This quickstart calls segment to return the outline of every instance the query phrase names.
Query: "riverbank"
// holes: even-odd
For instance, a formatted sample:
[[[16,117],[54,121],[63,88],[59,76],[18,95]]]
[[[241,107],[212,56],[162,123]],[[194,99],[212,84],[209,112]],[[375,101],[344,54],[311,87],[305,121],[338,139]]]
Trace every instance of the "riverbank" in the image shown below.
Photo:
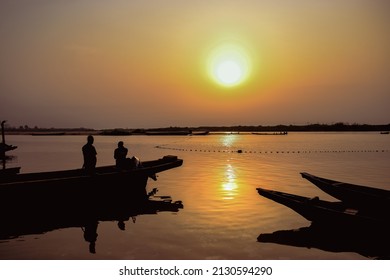
[[[6,128],[6,134],[13,135],[46,135],[86,135],[90,134],[95,135],[167,135],[202,134],[226,132],[237,133],[258,133],[303,132],[361,132],[366,131],[379,132],[383,133],[384,132],[390,131],[390,124],[379,125],[355,124],[336,123],[334,124],[320,124],[298,125],[287,125],[265,126],[260,125],[256,126],[212,126],[190,127],[174,127],[152,128],[114,128],[100,129],[78,128],[32,128],[24,127],[16,128],[10,127]]]

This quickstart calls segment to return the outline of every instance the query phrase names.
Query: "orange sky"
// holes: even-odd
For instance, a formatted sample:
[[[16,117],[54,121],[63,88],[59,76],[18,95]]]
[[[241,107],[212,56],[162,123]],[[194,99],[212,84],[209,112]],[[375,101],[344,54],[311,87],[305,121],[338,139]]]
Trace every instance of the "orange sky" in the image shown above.
[[[350,122],[380,124],[390,123],[390,33],[387,29],[390,25],[390,6],[386,0],[294,1],[258,1],[252,0],[230,1],[215,0],[207,1],[105,1],[101,0],[67,1],[52,0],[22,1],[2,0],[0,4],[0,119],[7,119],[10,125],[25,125],[44,127],[84,127],[99,128],[122,127],[129,128],[174,126],[229,125],[258,125]],[[242,84],[232,87],[219,86],[208,73],[207,67],[212,51],[225,44],[234,45],[243,50],[251,65],[248,78]]]

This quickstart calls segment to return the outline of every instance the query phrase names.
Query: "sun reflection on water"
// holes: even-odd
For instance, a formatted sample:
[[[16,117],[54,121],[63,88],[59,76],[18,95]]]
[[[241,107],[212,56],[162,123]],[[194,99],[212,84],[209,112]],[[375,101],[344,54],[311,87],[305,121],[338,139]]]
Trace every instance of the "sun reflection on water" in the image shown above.
[[[223,147],[227,148],[231,148],[236,141],[237,141],[238,135],[234,134],[227,134],[222,137],[221,136],[221,140]]]
[[[223,199],[227,200],[234,199],[234,198],[237,194],[238,190],[238,186],[236,182],[236,174],[234,168],[231,164],[227,164],[226,166],[225,173],[225,177],[224,175],[225,180],[221,185],[221,193],[223,197]]]

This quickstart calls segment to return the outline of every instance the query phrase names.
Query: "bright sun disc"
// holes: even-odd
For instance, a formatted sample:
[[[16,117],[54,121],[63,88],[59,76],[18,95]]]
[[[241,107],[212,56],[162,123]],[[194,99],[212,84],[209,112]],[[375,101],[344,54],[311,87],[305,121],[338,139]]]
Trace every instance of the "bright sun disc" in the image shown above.
[[[209,58],[208,68],[208,72],[212,79],[217,83],[222,86],[227,87],[231,87],[236,86],[244,82],[247,78],[249,74],[250,70],[250,66],[248,57],[244,49],[234,45],[225,45],[214,49]]]
[[[224,61],[220,63],[220,64],[216,66],[215,73],[216,78],[222,83],[228,85],[234,84],[238,82],[242,77],[243,72],[238,63],[237,62],[228,60],[229,61]]]

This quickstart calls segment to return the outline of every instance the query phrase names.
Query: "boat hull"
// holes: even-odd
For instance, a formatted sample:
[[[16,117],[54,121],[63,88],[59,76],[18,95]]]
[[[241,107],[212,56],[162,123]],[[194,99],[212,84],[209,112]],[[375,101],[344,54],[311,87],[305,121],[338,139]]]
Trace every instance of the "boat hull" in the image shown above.
[[[390,214],[390,191],[382,189],[375,188],[364,186],[341,182],[320,177],[304,172],[300,175],[309,181],[326,193],[338,199],[343,202],[347,205],[353,207],[366,211],[373,212]]]
[[[51,172],[20,174],[0,179],[0,195],[2,198],[2,203],[0,203],[0,211],[17,211],[21,207],[25,208],[40,209],[44,212],[49,210],[53,207],[75,207],[79,209],[87,209],[93,206],[104,205],[111,202],[126,203],[137,197],[146,195],[146,185],[149,177],[159,172],[174,168],[182,165],[183,161],[172,156],[160,159],[155,161],[145,162],[143,167],[131,170],[119,171],[113,166],[100,167],[96,169],[96,173],[92,175],[87,175],[82,169]]]
[[[382,217],[370,216],[360,212],[356,209],[352,209],[346,206],[341,202],[332,202],[321,200],[318,198],[312,198],[285,193],[261,188],[257,188],[258,193],[262,196],[288,207],[296,212],[306,219],[314,223],[321,223],[321,224],[349,226],[352,228],[381,228],[385,226],[388,219],[388,217]]]

